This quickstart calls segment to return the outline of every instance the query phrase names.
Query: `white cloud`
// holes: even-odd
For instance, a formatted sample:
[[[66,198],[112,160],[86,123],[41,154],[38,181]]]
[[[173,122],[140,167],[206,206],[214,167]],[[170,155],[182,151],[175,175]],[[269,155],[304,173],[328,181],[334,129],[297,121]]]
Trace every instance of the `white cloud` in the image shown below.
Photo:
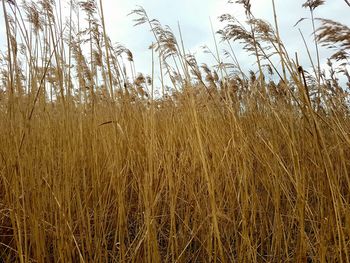
[[[137,5],[143,6],[147,12],[150,18],[156,18],[164,25],[169,25],[177,35],[178,34],[177,23],[180,22],[185,44],[187,50],[196,51],[200,62],[212,62],[209,55],[199,53],[200,47],[205,44],[214,50],[214,46],[209,18],[210,17],[213,23],[214,30],[218,30],[222,26],[216,17],[224,13],[230,13],[243,21],[245,20],[244,11],[240,5],[234,4],[228,4],[226,0],[131,0],[127,1],[123,0],[103,0],[107,31],[113,42],[118,42],[123,44],[133,52],[136,63],[137,71],[148,73],[150,72],[151,59],[151,54],[148,47],[154,40],[148,26],[145,25],[134,27],[133,16],[127,16]],[[315,57],[314,46],[312,42],[312,29],[310,20],[305,20],[296,27],[292,26],[302,17],[310,17],[309,10],[301,7],[305,0],[285,1],[287,0],[275,0],[278,16],[281,37],[292,57],[297,51],[303,63],[309,65],[305,48],[298,30],[299,27],[307,39],[312,56]],[[315,10],[315,16],[320,17],[329,18],[343,23],[348,24],[348,13],[349,9],[346,5],[343,0],[328,0],[324,6],[321,6]],[[265,19],[274,24],[273,19],[272,4],[272,0],[251,0],[253,13],[257,17]],[[247,55],[242,53],[240,50],[236,50],[240,60],[244,68],[250,68],[252,61]],[[4,23],[2,18],[0,24],[0,44],[4,47],[3,41],[4,37]],[[322,64],[330,53],[322,47],[321,52]]]

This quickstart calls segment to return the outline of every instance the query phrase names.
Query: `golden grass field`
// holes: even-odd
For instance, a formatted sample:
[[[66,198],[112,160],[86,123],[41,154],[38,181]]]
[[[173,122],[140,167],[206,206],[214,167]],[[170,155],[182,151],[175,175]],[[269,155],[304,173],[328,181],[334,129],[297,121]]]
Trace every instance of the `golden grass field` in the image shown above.
[[[65,24],[53,0],[41,0],[36,3],[2,0],[1,4],[7,36],[7,49],[2,51],[0,58],[0,262],[267,262],[350,262],[350,143],[349,72],[350,28],[327,19],[316,21],[312,12],[324,1],[307,1],[304,5],[311,13],[317,37],[305,48],[318,50],[322,45],[338,47],[329,62],[330,72],[326,74],[320,67],[320,57],[311,58],[313,73],[306,72],[294,54],[289,54],[279,36],[277,10],[273,26],[253,16],[248,0],[236,1],[244,6],[248,22],[243,25],[227,14],[221,17],[228,25],[218,32],[218,39],[228,43],[242,42],[247,52],[256,57],[257,72],[243,72],[233,53],[229,55],[236,70],[232,73],[219,52],[212,52],[219,65],[216,69],[197,63],[194,57],[184,52],[182,37],[177,40],[171,30],[152,18],[140,7],[132,12],[135,23],[149,26],[154,36],[152,75],[135,74],[132,53],[126,47],[112,45],[105,29],[102,2],[91,0],[74,5]],[[89,19],[86,28],[80,28],[78,22],[84,16]],[[159,68],[161,83],[156,87],[154,71]],[[266,69],[275,76],[276,81],[266,81]],[[270,58],[271,51],[280,63],[276,64]],[[337,80],[340,75],[347,77],[347,83]],[[158,88],[162,96],[153,95]],[[347,1],[339,2],[348,8]]]

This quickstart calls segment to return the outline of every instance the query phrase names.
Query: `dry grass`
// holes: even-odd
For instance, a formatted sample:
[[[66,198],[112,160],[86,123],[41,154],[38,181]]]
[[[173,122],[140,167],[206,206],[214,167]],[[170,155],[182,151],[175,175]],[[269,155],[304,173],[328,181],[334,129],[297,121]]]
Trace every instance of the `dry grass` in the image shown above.
[[[249,1],[239,1],[246,9],[248,24],[242,24],[229,14],[221,17],[228,25],[218,32],[231,49],[223,54],[233,62],[226,63],[219,52],[212,52],[219,65],[215,70],[205,65],[198,65],[194,57],[185,53],[183,41],[178,42],[172,31],[156,20],[150,19],[142,8],[133,11],[137,24],[149,24],[155,37],[152,73],[159,65],[162,97],[155,100],[155,76],[136,74],[132,53],[123,46],[112,44],[105,32],[102,2],[88,1],[74,4],[66,23],[53,1],[43,0],[18,6],[15,1],[2,1],[9,48],[1,55],[0,132],[0,262],[350,262],[350,122],[347,90],[338,82],[336,70],[349,76],[346,67],[349,27],[324,19],[314,46],[339,44],[338,53],[328,62],[332,69],[328,78],[316,65],[313,74],[307,74],[295,59],[290,58],[274,27],[251,14]],[[258,72],[243,73],[232,48],[232,41],[243,41],[245,49],[257,58]],[[265,68],[276,76],[277,82],[267,82],[264,76]],[[304,4],[313,12],[322,1],[308,1]],[[282,69],[271,61],[271,53],[277,53]],[[170,77],[171,91],[166,88],[166,77]],[[333,68],[334,60],[342,62],[339,67]],[[89,18],[84,25],[82,17]]]

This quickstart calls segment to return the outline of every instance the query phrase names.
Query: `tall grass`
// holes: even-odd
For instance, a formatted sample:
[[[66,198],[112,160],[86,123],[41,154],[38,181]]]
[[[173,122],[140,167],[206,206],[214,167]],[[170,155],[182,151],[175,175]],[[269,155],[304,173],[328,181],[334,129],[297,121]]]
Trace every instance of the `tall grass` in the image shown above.
[[[271,5],[275,11],[275,27],[253,16],[250,1],[237,1],[245,7],[248,23],[244,24],[229,15],[220,16],[227,25],[217,33],[230,48],[223,56],[217,50],[211,53],[218,63],[216,68],[198,64],[194,56],[185,53],[183,39],[179,43],[171,29],[149,17],[141,6],[132,12],[137,24],[147,24],[154,35],[152,70],[151,77],[136,73],[131,51],[120,45],[112,44],[106,32],[102,1],[71,2],[72,7],[66,21],[57,2],[46,0],[19,4],[12,0],[2,0],[2,7],[7,36],[7,49],[1,54],[0,135],[0,262],[350,262],[350,134],[348,88],[340,85],[337,71],[349,78],[347,67],[349,56],[349,27],[323,18],[321,26],[315,33],[315,45],[317,49],[323,44],[338,48],[329,62],[330,74],[320,70],[318,56],[314,74],[306,72],[295,57],[289,55],[280,38],[274,0]],[[242,41],[245,49],[257,58],[258,72],[243,72],[233,51],[232,41]],[[162,97],[156,97],[155,67],[160,67]],[[304,4],[313,12],[324,1],[308,1]],[[266,71],[274,75],[275,81],[267,81]],[[277,64],[270,56],[277,52]]]

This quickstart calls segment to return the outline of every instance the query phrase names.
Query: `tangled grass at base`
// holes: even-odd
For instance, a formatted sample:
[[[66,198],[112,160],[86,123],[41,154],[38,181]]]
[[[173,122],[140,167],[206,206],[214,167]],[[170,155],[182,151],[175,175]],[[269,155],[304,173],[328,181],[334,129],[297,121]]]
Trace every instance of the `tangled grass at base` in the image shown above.
[[[237,40],[248,53],[256,57],[257,72],[243,72],[231,48],[223,54],[212,52],[219,66],[198,65],[194,56],[185,53],[184,43],[158,21],[148,17],[144,9],[138,8],[132,12],[136,24],[146,24],[154,35],[152,70],[160,69],[160,85],[156,88],[154,80],[159,76],[136,74],[131,51],[120,45],[112,45],[105,29],[102,1],[71,2],[71,11],[66,20],[60,15],[59,4],[51,0],[27,1],[1,0],[7,37],[7,49],[1,53],[0,135],[0,262],[350,262],[350,151],[349,66],[350,28],[331,20],[314,18],[314,10],[325,1],[308,1],[303,5],[310,10],[316,34],[315,41],[307,48],[319,50],[323,44],[337,50],[329,60],[330,72],[326,73],[321,69],[319,56],[310,60],[314,72],[306,72],[295,56],[289,55],[279,36],[277,13],[274,26],[253,16],[250,1],[236,1],[244,6],[248,22],[244,25],[229,14],[219,17],[228,24],[217,33],[230,48]],[[275,76],[275,81],[266,81],[266,70]],[[341,74],[348,79],[343,86],[337,77]],[[154,95],[158,87],[161,92],[160,98]],[[348,8],[348,1],[343,1],[344,8]]]

